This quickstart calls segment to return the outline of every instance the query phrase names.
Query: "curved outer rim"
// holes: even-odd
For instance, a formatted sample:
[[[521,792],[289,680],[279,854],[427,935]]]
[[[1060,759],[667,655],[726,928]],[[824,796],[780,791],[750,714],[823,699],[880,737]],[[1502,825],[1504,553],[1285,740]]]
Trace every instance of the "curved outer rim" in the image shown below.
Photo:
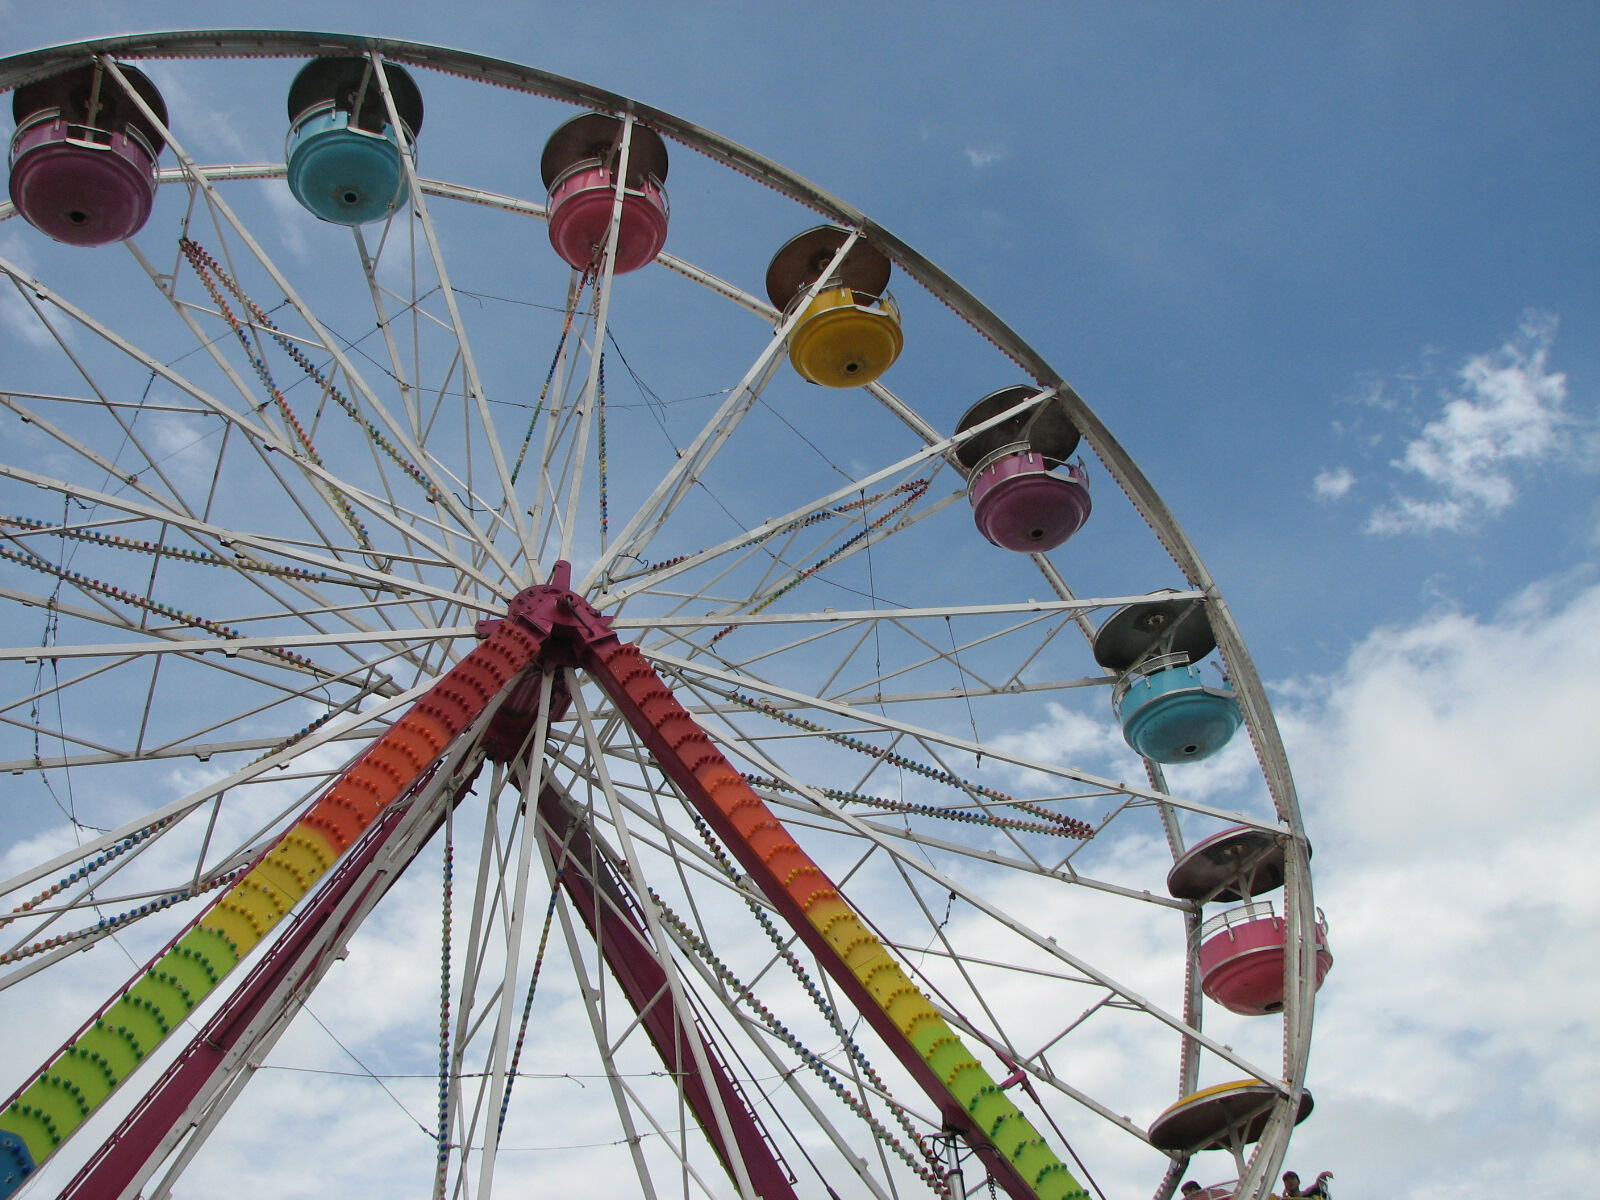
[[[1314,999],[1314,939],[1297,935],[1314,927],[1315,912],[1299,805],[1287,757],[1259,676],[1222,594],[1191,542],[1143,472],[1084,401],[1042,357],[990,309],[927,258],[856,209],[771,160],[701,126],[619,94],[543,70],[461,50],[405,40],[354,34],[281,30],[178,30],[120,35],[57,45],[0,59],[0,93],[50,75],[72,60],[103,54],[122,59],[269,57],[303,58],[333,53],[374,52],[401,64],[445,72],[618,115],[631,112],[658,131],[820,213],[834,223],[858,227],[898,265],[1002,351],[1042,387],[1055,390],[1079,431],[1169,552],[1189,583],[1204,594],[1220,651],[1232,675],[1245,720],[1285,835],[1289,838],[1285,903],[1288,940],[1302,951],[1287,958],[1286,981],[1289,1004],[1301,1014],[1284,1049],[1286,1103],[1271,1118],[1261,1140],[1276,1147],[1241,1180],[1240,1196],[1254,1195],[1276,1173],[1287,1144],[1290,1110],[1298,1106],[1309,1056],[1309,1036]]]

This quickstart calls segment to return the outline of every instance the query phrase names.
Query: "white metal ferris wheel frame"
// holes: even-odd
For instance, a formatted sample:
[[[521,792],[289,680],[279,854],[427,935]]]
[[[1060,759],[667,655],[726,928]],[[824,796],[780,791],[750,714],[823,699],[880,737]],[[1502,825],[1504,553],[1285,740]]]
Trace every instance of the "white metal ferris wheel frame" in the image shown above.
[[[551,73],[479,55],[385,38],[285,31],[182,31],[98,39],[17,55],[0,64],[0,91],[13,89],[98,54],[115,58],[311,57],[330,53],[374,54],[404,65],[432,69],[642,121],[663,134],[868,238],[905,271],[1017,364],[1040,388],[1054,393],[1085,440],[1171,555],[1197,598],[1203,599],[1222,654],[1226,660],[1279,822],[1273,830],[1287,838],[1286,916],[1289,944],[1302,950],[1287,961],[1286,1028],[1295,1032],[1283,1047],[1286,1103],[1279,1106],[1261,1140],[1278,1151],[1256,1158],[1239,1194],[1261,1193],[1278,1166],[1301,1091],[1309,1052],[1315,943],[1300,933],[1316,926],[1302,825],[1288,762],[1253,663],[1221,593],[1190,541],[1136,464],[1070,386],[1007,325],[944,272],[863,214],[760,155],[663,111]],[[669,254],[660,264],[773,321],[782,317],[765,302]],[[418,179],[423,193],[536,214],[541,205],[444,181]],[[929,459],[943,455],[952,443],[881,387],[873,393],[924,440]],[[234,164],[163,172],[166,178],[236,179],[279,175],[281,164]],[[100,657],[110,653],[185,653],[208,647],[189,639],[152,649],[117,645],[58,648],[60,656]],[[316,644],[316,637],[219,640],[215,648],[242,658],[269,648]],[[1050,561],[1039,554],[1034,561],[1058,598],[1029,611],[1071,611],[1078,602]],[[371,641],[439,641],[471,632],[465,627],[373,631]],[[435,599],[471,609],[481,603],[472,597],[440,590]],[[493,586],[490,576],[439,551],[485,587]],[[1175,852],[1182,849],[1176,822],[1163,803],[1166,828]],[[1168,800],[1159,769],[1152,766],[1151,800]],[[416,691],[390,688],[385,706],[395,708]],[[109,507],[132,513],[137,502],[101,495]],[[136,347],[124,348],[158,374],[164,368]],[[1186,1083],[1193,1088],[1193,1045],[1186,1039]],[[875,620],[873,613],[833,613],[829,620]],[[150,515],[182,525],[183,516],[152,507]],[[326,634],[327,643],[359,641],[361,634]],[[1137,794],[1142,790],[1079,775],[1075,777]],[[336,567],[346,575],[359,575],[362,568],[341,560]],[[115,339],[86,313],[77,319]],[[205,533],[239,538],[236,530],[210,529]],[[10,477],[26,483],[27,472],[8,467]],[[17,411],[22,399],[8,394],[4,402]],[[696,663],[700,674],[713,679],[716,672]],[[773,615],[772,622],[800,619]],[[608,598],[625,598],[625,587]]]

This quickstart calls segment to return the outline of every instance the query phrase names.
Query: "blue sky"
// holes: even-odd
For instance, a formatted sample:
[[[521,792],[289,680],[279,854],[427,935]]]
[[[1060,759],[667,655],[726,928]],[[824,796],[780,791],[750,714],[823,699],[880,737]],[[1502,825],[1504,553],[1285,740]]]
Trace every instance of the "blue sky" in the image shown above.
[[[734,138],[823,185],[932,258],[1009,322],[1073,383],[1149,473],[1218,577],[1273,694],[1295,763],[1337,962],[1323,994],[1310,1082],[1319,1106],[1289,1156],[1304,1174],[1334,1168],[1344,1195],[1463,1200],[1552,1191],[1600,1171],[1593,1138],[1600,1097],[1573,1062],[1593,1058],[1600,979],[1593,962],[1600,894],[1587,866],[1600,842],[1592,805],[1600,629],[1600,335],[1600,8],[1582,3],[1274,6],[1265,4],[573,5],[304,4],[274,5],[273,27],[365,31],[492,53],[615,89]],[[0,53],[138,29],[260,25],[261,8],[233,3],[0,3]]]
[[[1343,6],[1306,14],[1260,6],[1000,5],[974,20],[962,6],[816,6],[806,18],[752,6],[517,6],[444,19],[425,5],[286,5],[276,11],[275,27],[366,29],[381,11],[381,32],[503,54],[622,92],[718,130],[822,184],[937,261],[1031,341],[1108,420],[1189,526],[1236,496],[1201,547],[1221,580],[1260,572],[1262,605],[1239,599],[1254,642],[1305,647],[1283,622],[1310,608],[1331,652],[1363,631],[1360,609],[1319,603],[1332,542],[1346,582],[1379,576],[1421,610],[1445,577],[1450,595],[1493,606],[1497,579],[1541,578],[1590,556],[1595,512],[1555,448],[1510,462],[1521,503],[1468,518],[1463,537],[1376,537],[1363,531],[1398,495],[1432,500],[1439,484],[1393,465],[1436,415],[1465,363],[1515,342],[1528,316],[1547,327],[1546,370],[1567,376],[1568,395],[1594,369],[1596,216],[1586,200],[1600,182],[1592,134],[1600,92],[1586,67],[1597,18],[1584,5]],[[83,5],[72,17],[12,2],[7,8],[5,50],[155,26],[246,25],[249,6]],[[1338,503],[1316,502],[1313,480],[1344,469],[1353,481]]]

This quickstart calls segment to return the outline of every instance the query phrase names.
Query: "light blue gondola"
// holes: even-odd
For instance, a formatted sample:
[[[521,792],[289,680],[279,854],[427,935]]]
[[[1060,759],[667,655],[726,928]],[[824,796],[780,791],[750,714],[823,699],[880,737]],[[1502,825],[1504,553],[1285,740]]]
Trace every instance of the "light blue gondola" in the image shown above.
[[[1229,683],[1208,684],[1197,667],[1185,663],[1143,673],[1138,668],[1126,675],[1115,691],[1113,706],[1129,745],[1146,758],[1168,764],[1203,760],[1221,750],[1237,731],[1242,719],[1237,697]]]
[[[409,194],[402,155],[410,147],[423,119],[420,92],[403,68],[386,63],[383,70],[401,125],[393,124],[370,59],[348,56],[315,59],[299,72],[289,93],[290,128],[286,150],[288,183],[297,200],[319,219],[353,227],[384,219],[404,204]]]
[[[1159,595],[1124,607],[1104,623],[1094,637],[1094,654],[1101,664],[1119,675],[1113,694],[1113,708],[1128,744],[1145,758],[1167,764],[1201,761],[1223,749],[1243,721],[1234,689],[1226,679],[1208,683],[1196,664],[1217,646],[1201,603]]]

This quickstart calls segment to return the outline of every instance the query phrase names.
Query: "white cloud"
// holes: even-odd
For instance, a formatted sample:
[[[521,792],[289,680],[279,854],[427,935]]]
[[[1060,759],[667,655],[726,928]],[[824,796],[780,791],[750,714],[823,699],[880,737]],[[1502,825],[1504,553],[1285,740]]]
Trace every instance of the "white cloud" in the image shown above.
[[[273,181],[265,187],[263,193],[273,214],[283,245],[298,263],[313,262],[305,232],[308,221],[312,220],[307,210],[295,198],[287,183],[282,181]]]
[[[215,95],[198,94],[188,83],[181,72],[165,69],[165,63],[146,68],[161,91],[169,112],[183,115],[180,137],[185,150],[200,160],[251,161],[262,157],[241,132],[234,117]],[[180,127],[173,121],[172,128],[176,133]]]
[[[1593,715],[1600,703],[1600,645],[1591,634],[1600,616],[1600,587],[1555,584],[1528,589],[1491,620],[1449,612],[1369,635],[1338,674],[1305,691],[1283,719],[1316,852],[1318,899],[1330,915],[1335,966],[1321,994],[1311,1078],[1318,1113],[1297,1135],[1291,1166],[1337,1171],[1341,1192],[1422,1200],[1445,1196],[1436,1182],[1444,1162],[1452,1200],[1554,1192],[1600,1168],[1591,1132],[1600,1094],[1590,1063],[1600,1032],[1600,970],[1589,950],[1600,938],[1600,890],[1592,866],[1600,841],[1591,783],[1600,767]]]
[[[1326,469],[1318,473],[1313,482],[1313,497],[1320,501],[1329,502],[1341,499],[1348,494],[1356,482],[1356,478],[1352,471],[1344,466],[1336,469]]]
[[[1010,153],[1009,148],[1003,145],[990,144],[980,147],[970,146],[964,147],[964,154],[973,169],[982,170],[1008,158]]]
[[[191,484],[202,485],[209,481],[216,468],[216,433],[208,430],[200,421],[181,415],[157,413],[147,422],[149,450],[166,475]]]
[[[42,349],[55,346],[55,339],[36,313],[16,283],[10,277],[0,276],[0,329],[36,348]],[[23,238],[31,232],[22,224],[20,218],[15,218],[15,223],[0,234],[0,257],[10,261],[21,272],[31,276],[37,272],[37,267]],[[41,306],[48,312],[48,306]]]
[[[1366,527],[1367,532],[1387,535],[1409,532],[1428,532],[1458,530],[1465,526],[1471,514],[1468,505],[1458,500],[1425,501],[1409,497],[1401,497],[1389,505],[1374,511],[1369,518]]]
[[[1551,1190],[1600,1170],[1590,1131],[1600,1098],[1587,1052],[1600,1038],[1600,970],[1589,951],[1600,935],[1600,891],[1591,868],[1600,837],[1590,782],[1600,770],[1592,717],[1600,698],[1600,586],[1589,577],[1527,588],[1491,618],[1450,611],[1371,633],[1332,676],[1286,684],[1282,718],[1316,851],[1318,898],[1330,917],[1335,966],[1321,994],[1310,1079],[1318,1110],[1296,1136],[1288,1164],[1306,1173],[1334,1169],[1341,1194],[1435,1200],[1487,1200]],[[330,1180],[347,1189],[409,1169],[425,1174],[431,1149],[426,1137],[370,1080],[267,1071],[253,1086],[246,1107],[198,1162],[195,1179],[270,1178],[283,1195],[313,1195]],[[350,955],[312,1000],[312,1009],[374,1071],[414,1072],[436,1025],[437,848],[363,928]],[[1166,1006],[1173,1005],[1172,945],[1114,897],[1089,895],[1094,912],[1067,909],[1043,881],[1017,875],[986,896]],[[528,1080],[533,1125],[516,1128],[514,1146],[596,1146],[568,1152],[583,1169],[627,1171],[626,1157],[607,1144],[617,1136],[581,1082]],[[1074,1081],[1108,1101],[1139,1100],[1132,1082],[1169,1070],[1172,1062],[1121,1031],[1117,1011],[1095,1018],[1114,1038],[1071,1059]],[[1113,725],[1053,704],[1045,720],[1008,738],[1008,748],[1039,757],[1112,762],[1128,756]],[[541,1039],[530,1071],[594,1070],[562,1056],[585,1041],[584,1020],[554,948],[530,1036]],[[314,1025],[298,1024],[273,1060],[280,1065],[358,1071]],[[1216,761],[1184,769],[1184,792],[1203,792],[1215,770],[1234,796],[1251,775],[1249,742],[1241,736]],[[1164,851],[1154,825],[1144,836],[1106,845],[1118,880],[1160,863]],[[1003,1002],[1035,1012],[1042,1028],[1059,1014],[1059,989],[1045,980],[1018,983]],[[1266,1026],[1209,1013],[1206,1028],[1257,1061],[1272,1061],[1248,1041]],[[333,1160],[316,1179],[279,1147],[326,1141]],[[431,1119],[431,1080],[391,1080],[412,1114]],[[1229,1174],[1221,1155],[1201,1156],[1190,1175],[1211,1181]],[[988,928],[970,909],[956,905],[951,936]],[[548,1165],[548,1155],[507,1156],[507,1174]],[[1093,1126],[1076,1143],[1098,1164],[1104,1160]],[[1121,1183],[1125,1169],[1111,1149],[1107,1178]],[[458,867],[465,873],[471,854],[458,846]]]
[[[1046,762],[1072,763],[1081,767],[1089,763],[1092,769],[1138,773],[1138,762],[1120,736],[1115,724],[1108,720],[1097,720],[1052,701],[1045,705],[1045,719],[1023,730],[994,736],[989,740],[998,751]],[[1020,783],[1049,790],[1060,785],[1037,772],[1020,768],[1009,768]]]
[[[1389,465],[1417,479],[1428,489],[1424,495],[1402,494],[1371,513],[1366,529],[1381,534],[1464,529],[1507,510],[1517,498],[1517,475],[1528,467],[1572,456],[1579,445],[1573,417],[1565,409],[1568,393],[1566,375],[1549,370],[1549,357],[1557,327],[1556,317],[1548,313],[1528,312],[1514,336],[1495,352],[1472,356],[1457,371],[1451,386],[1442,393],[1440,409]]]

